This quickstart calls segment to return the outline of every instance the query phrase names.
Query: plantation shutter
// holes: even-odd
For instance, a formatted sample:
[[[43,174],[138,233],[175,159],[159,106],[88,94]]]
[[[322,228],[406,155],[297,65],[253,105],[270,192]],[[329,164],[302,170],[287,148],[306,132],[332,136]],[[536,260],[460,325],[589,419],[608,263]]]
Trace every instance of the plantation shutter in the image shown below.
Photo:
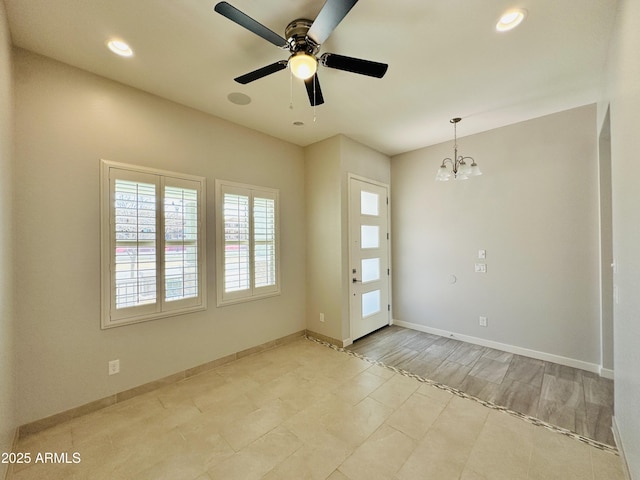
[[[234,188],[235,192],[225,192],[223,198],[224,232],[224,293],[227,298],[232,298],[234,293],[251,289],[250,278],[250,257],[249,192],[244,192]]]
[[[103,161],[102,178],[102,327],[106,328],[199,310],[206,308],[204,230],[204,178]]]
[[[216,184],[219,213],[218,234],[218,278],[223,280],[218,282],[218,304],[220,305],[279,293],[278,214],[278,192],[275,190],[217,180]]]
[[[253,201],[254,237],[254,264],[255,278],[254,285],[256,289],[273,286],[276,285],[276,245],[275,202],[275,198],[265,198],[265,194],[261,193],[255,195]]]
[[[170,310],[192,305],[197,302],[201,294],[201,283],[200,278],[203,273],[198,260],[201,256],[200,227],[198,200],[200,193],[200,182],[171,178],[164,178],[163,214],[164,230],[164,310]]]
[[[113,224],[111,241],[112,279],[113,288],[111,318],[118,319],[130,316],[152,313],[159,310],[157,282],[158,272],[157,257],[158,253],[156,236],[158,223],[158,210],[157,206],[158,180],[155,176],[134,172],[120,171],[111,179],[112,189]]]

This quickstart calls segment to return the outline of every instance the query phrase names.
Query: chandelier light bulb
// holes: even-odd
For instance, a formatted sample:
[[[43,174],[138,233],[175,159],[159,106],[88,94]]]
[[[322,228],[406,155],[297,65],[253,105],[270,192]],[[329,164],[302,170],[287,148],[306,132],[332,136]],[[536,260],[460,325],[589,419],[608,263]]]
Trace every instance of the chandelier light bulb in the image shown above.
[[[316,72],[318,63],[316,58],[303,52],[299,52],[291,56],[288,63],[292,73],[298,78],[305,80],[312,77]]]

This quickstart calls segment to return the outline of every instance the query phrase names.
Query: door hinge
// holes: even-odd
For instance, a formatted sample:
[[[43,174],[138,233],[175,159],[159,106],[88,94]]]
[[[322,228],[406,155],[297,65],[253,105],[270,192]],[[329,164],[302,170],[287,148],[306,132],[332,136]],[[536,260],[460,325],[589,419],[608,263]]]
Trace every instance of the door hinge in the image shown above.
[[[386,234],[387,240],[389,240],[389,233]]]
[[[388,311],[390,311],[390,304],[388,304]]]
[[[389,197],[387,197],[386,199],[386,203],[388,206],[389,202]]]
[[[390,275],[390,270],[388,267],[387,271],[387,275]]]

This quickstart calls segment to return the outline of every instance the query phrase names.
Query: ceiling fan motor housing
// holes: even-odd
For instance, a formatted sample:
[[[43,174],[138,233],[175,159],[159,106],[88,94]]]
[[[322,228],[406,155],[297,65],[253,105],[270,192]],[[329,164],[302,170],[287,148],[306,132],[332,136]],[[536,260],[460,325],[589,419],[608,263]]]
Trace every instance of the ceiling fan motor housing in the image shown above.
[[[320,45],[315,44],[312,40],[307,37],[307,33],[313,23],[311,20],[302,18],[294,20],[288,24],[285,30],[285,36],[290,50],[292,54],[303,52],[309,55],[315,56],[319,52]]]

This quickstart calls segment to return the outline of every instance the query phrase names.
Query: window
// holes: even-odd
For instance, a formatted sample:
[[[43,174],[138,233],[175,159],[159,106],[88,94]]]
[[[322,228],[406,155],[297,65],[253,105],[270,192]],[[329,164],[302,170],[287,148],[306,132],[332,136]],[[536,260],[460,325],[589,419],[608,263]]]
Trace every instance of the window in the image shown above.
[[[279,264],[278,190],[217,180],[216,184],[217,218],[217,274],[218,306],[280,294]]]
[[[102,329],[205,309],[206,305],[205,236],[205,178],[103,161],[101,174],[102,258]]]

